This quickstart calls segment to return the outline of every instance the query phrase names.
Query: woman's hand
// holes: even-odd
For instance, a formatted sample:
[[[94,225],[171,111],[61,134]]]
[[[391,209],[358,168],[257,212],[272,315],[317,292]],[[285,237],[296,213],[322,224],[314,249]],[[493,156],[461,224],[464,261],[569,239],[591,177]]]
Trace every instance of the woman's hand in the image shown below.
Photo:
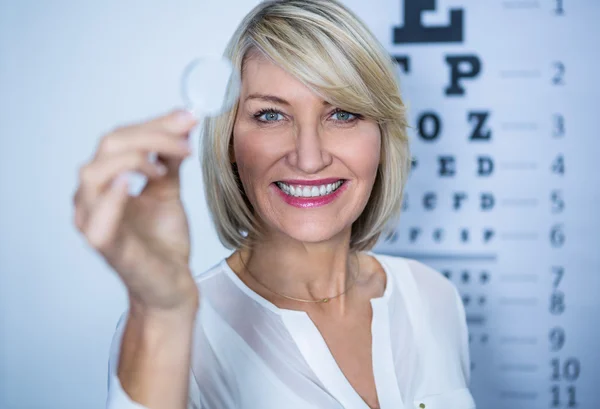
[[[180,165],[191,152],[187,137],[196,122],[190,114],[184,111],[178,111],[143,123],[121,127],[102,137],[94,157],[80,169],[80,183],[74,197],[75,210],[74,217],[76,226],[85,236],[90,245],[99,252],[120,276],[128,290],[131,303],[140,310],[157,313],[188,308],[192,310],[198,303],[198,291],[189,270],[190,240],[188,220],[180,196]],[[148,179],[148,183],[138,197],[129,197],[125,172],[136,171],[144,174]],[[156,165],[147,159],[150,151],[158,154]]]

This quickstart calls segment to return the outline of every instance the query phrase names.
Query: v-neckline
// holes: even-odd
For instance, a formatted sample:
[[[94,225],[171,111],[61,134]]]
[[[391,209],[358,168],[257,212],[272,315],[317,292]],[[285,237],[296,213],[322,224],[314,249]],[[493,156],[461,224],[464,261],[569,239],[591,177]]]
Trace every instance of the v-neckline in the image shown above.
[[[307,363],[331,395],[346,409],[371,409],[361,396],[354,388],[339,366],[320,331],[310,317],[305,311],[280,308],[257,293],[245,284],[230,267],[224,259],[223,266],[226,273],[239,288],[250,297],[265,307],[281,316],[283,322]],[[387,264],[375,253],[369,251],[365,252],[376,259],[382,267],[386,275],[386,285],[382,296],[370,299],[372,310],[371,335],[371,344],[372,364],[376,390],[379,403],[379,409],[403,409],[404,407],[397,380],[393,357],[390,332],[389,301],[394,291],[395,285]]]
[[[308,314],[304,311],[288,309],[278,307],[274,304],[250,288],[233,270],[228,263],[226,258],[221,261],[221,267],[236,286],[252,299],[276,314],[281,315],[285,313],[298,313],[305,314],[308,318]],[[379,297],[371,298],[371,302],[382,300],[387,303],[394,291],[394,286],[390,284],[393,280],[388,267],[378,254],[374,253],[371,251],[365,251],[365,253],[377,260],[384,270],[386,277],[386,285],[383,294]]]

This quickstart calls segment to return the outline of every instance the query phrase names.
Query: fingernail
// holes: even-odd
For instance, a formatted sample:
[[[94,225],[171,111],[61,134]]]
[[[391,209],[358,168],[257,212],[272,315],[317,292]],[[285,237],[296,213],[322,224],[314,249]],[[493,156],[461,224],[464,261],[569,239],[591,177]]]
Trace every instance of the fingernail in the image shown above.
[[[183,125],[187,125],[192,123],[195,122],[195,118],[193,114],[190,112],[186,110],[181,110],[177,112],[176,117],[176,121],[181,124]]]

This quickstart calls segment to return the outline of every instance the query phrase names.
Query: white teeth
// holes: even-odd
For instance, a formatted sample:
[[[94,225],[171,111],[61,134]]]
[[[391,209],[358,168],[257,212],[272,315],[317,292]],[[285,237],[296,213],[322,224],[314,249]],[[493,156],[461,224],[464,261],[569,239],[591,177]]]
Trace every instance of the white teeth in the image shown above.
[[[298,186],[300,185],[293,186],[280,182],[276,183],[279,188],[284,192],[289,195],[297,197],[314,197],[323,196],[331,193],[341,186],[344,181],[340,181],[333,183],[316,186]]]

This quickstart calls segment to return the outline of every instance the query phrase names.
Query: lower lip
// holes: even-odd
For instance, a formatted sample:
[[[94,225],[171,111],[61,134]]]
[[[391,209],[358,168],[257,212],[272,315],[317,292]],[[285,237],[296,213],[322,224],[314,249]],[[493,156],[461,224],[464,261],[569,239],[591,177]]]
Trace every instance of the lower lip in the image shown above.
[[[283,192],[276,184],[272,184],[273,187],[279,195],[286,203],[295,207],[302,208],[311,208],[323,206],[330,203],[340,196],[342,192],[346,190],[349,181],[345,181],[338,189],[331,193],[324,196],[312,197],[297,197],[289,195]]]

